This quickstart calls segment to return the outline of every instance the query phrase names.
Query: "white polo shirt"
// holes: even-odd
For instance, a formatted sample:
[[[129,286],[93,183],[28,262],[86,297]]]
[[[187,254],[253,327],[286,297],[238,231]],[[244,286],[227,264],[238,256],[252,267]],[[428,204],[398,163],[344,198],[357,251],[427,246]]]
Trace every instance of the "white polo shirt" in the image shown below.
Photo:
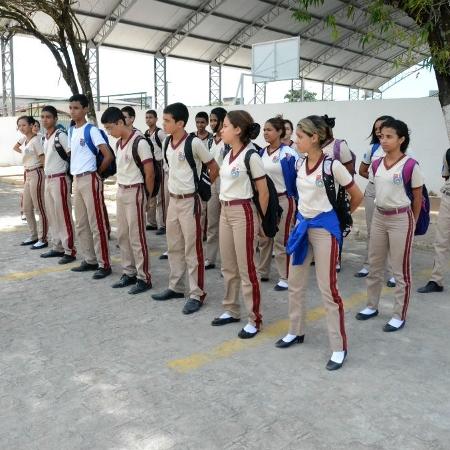
[[[184,151],[186,139],[188,136],[187,132],[182,140],[173,145],[172,138],[169,139],[167,150],[167,157],[169,169],[168,186],[169,192],[176,195],[181,195],[190,194],[195,192],[195,184],[193,172],[186,159]],[[207,149],[199,138],[194,137],[192,140],[192,152],[197,169],[197,173],[200,174],[201,166],[202,163],[208,164],[213,158]]]
[[[22,154],[22,158],[24,169],[29,170],[35,169],[42,166],[42,165],[38,157],[44,154],[44,150],[40,136],[35,135],[29,140],[31,141],[26,142],[26,137],[22,142],[21,146]]]
[[[384,157],[379,166],[374,177],[373,172],[373,167],[369,172],[369,180],[375,184],[375,204],[382,209],[393,209],[406,207],[411,205],[411,202],[405,191],[402,174],[403,168],[406,162],[410,157],[406,155],[391,167],[386,167]],[[413,170],[411,181],[412,188],[422,187],[423,183],[423,177],[419,166],[416,164]]]
[[[156,131],[156,127],[155,130],[148,136],[151,141],[153,145],[155,158],[156,161],[161,161],[163,158],[162,147],[159,146],[156,141],[155,137]],[[159,129],[157,134],[162,146],[167,134],[161,129]]]
[[[269,153],[269,149],[270,148],[266,147],[261,157],[266,174],[271,178],[274,183],[277,193],[282,193],[286,192],[286,187],[281,165],[281,146],[276,150]]]
[[[253,197],[253,191],[247,170],[245,164],[245,156],[248,150],[254,148],[252,143],[250,143],[242,149],[234,158],[231,149],[223,159],[223,163],[220,169],[220,192],[219,196],[220,200],[227,201],[249,199]],[[249,165],[253,181],[263,178],[266,174],[261,158],[256,152],[250,156]]]
[[[352,155],[348,146],[346,142],[341,140],[340,145],[340,161],[342,164],[346,164],[352,161]],[[332,141],[328,143],[325,147],[322,148],[323,153],[328,156],[334,159],[334,146],[336,139],[333,139]]]
[[[314,167],[308,170],[308,158],[297,160],[297,178],[296,183],[299,194],[298,210],[303,217],[308,218],[313,218],[322,213],[331,211],[333,208],[328,198],[323,180],[322,166],[325,154]],[[352,176],[339,160],[333,160],[332,165],[332,172],[336,183],[348,189],[353,185],[354,181]],[[329,164],[332,162],[328,160],[324,164]]]
[[[86,172],[94,172],[97,170],[96,161],[96,157],[91,150],[86,144],[84,138],[84,130],[87,124],[87,123],[78,128],[73,127],[70,141],[71,159],[70,166],[71,174],[74,175],[80,174]],[[98,128],[92,125],[90,132],[92,141],[97,148],[102,144],[106,144],[106,143]]]
[[[142,134],[136,130],[135,130],[126,142],[118,141],[116,160],[117,170],[116,176],[118,184],[129,185],[144,183],[144,179],[140,170],[133,159],[132,148],[134,142],[138,136],[142,136]],[[146,140],[143,137],[139,142],[137,151],[143,165],[150,163],[152,160],[152,156],[150,146]]]
[[[70,152],[68,145],[68,139],[67,134],[61,131],[57,130],[55,130],[48,138],[45,134],[43,146],[45,154],[45,164],[44,169],[45,175],[53,175],[61,173],[66,173],[68,168],[68,162],[63,160],[58,153],[55,148],[55,141],[56,133],[59,131],[58,138],[59,141],[66,153]]]

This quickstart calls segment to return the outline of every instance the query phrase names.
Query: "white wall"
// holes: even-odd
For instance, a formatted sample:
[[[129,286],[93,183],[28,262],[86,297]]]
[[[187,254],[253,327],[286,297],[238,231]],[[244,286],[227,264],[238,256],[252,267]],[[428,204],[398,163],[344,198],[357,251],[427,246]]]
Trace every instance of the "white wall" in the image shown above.
[[[442,155],[449,146],[447,133],[442,112],[437,98],[420,98],[416,99],[401,99],[348,102],[326,102],[292,103],[257,105],[245,105],[245,109],[249,111],[257,122],[263,125],[266,119],[281,113],[286,118],[291,120],[295,126],[299,119],[311,114],[327,115],[336,118],[335,136],[339,138],[345,138],[357,156],[357,165],[359,165],[363,154],[369,146],[368,136],[374,120],[378,117],[386,114],[391,115],[406,122],[411,129],[411,141],[410,148],[415,158],[419,160],[429,189],[438,192],[442,183],[440,172],[442,165]],[[15,120],[11,118],[2,118],[0,122],[0,164],[16,164],[19,160],[10,149],[17,138],[17,133],[15,129]],[[194,107],[189,109],[191,115],[187,128],[189,132],[195,129],[194,116],[200,110],[210,111],[211,107]],[[136,128],[145,129],[145,111],[137,111]],[[227,109],[240,109],[240,106],[234,106]],[[262,134],[257,142],[262,145]],[[359,176],[361,185],[365,184]],[[163,112],[158,111],[160,118]]]

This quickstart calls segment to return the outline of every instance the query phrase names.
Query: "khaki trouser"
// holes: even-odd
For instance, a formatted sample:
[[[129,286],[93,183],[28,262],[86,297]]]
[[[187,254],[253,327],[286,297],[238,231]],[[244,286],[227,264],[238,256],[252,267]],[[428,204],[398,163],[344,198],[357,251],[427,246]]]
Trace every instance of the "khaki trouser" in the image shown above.
[[[338,241],[326,230],[322,228],[311,228],[307,231],[309,244],[306,258],[302,265],[295,265],[291,262],[288,280],[289,288],[289,312],[290,324],[289,333],[295,335],[305,335],[305,327],[306,311],[305,304],[310,264],[314,255],[316,276],[318,285],[326,311],[326,316],[330,345],[333,352],[347,350],[347,340],[344,321],[344,310],[343,303],[338,291],[336,268],[336,264],[338,260],[339,248]]]
[[[79,177],[74,176],[74,192],[75,224],[76,230],[82,255],[85,261],[90,264],[97,264],[106,269],[110,269],[110,260],[106,225],[103,205],[102,201],[103,195],[103,180],[96,172]]]
[[[162,160],[160,165],[155,166],[155,170],[159,170],[160,172],[161,185],[157,195],[154,197],[149,197],[147,205],[147,210],[146,214],[147,224],[151,226],[160,227],[166,227],[166,221],[168,201],[168,197],[167,180],[168,174],[162,169]]]
[[[33,240],[38,239],[43,242],[47,242],[48,225],[48,221],[45,209],[45,203],[44,199],[45,185],[44,172],[42,168],[39,168],[35,170],[25,172],[25,181],[23,195],[23,211],[25,215],[30,232],[30,236]],[[35,216],[35,212],[37,212],[39,216],[39,231],[38,228]]]
[[[206,254],[206,258],[210,264],[215,264],[219,247],[219,226],[221,207],[219,198],[220,186],[220,181],[218,178],[211,186],[211,198],[208,202],[207,207],[207,233]]]
[[[116,196],[117,204],[117,236],[120,249],[121,261],[124,274],[132,277],[137,276],[137,278],[149,284],[151,283],[150,266],[150,258],[146,239],[144,210],[147,200],[143,184],[129,188],[124,188],[119,185]]]
[[[167,228],[166,233],[168,248],[168,259],[170,268],[169,283],[169,289],[178,292],[184,292],[185,275],[187,269],[189,284],[188,298],[199,300],[203,302],[206,295],[204,288],[204,259],[202,243],[202,232],[200,223],[201,211],[201,205],[199,197],[196,195],[195,197],[183,198],[182,199],[171,197],[168,208],[167,219]]]
[[[441,200],[436,229],[436,233],[434,247],[435,251],[434,260],[434,265],[431,277],[431,280],[434,281],[441,286],[443,285],[443,272],[447,265],[450,248],[450,195],[443,194]]]
[[[51,247],[54,251],[63,252],[67,255],[76,256],[76,249],[74,243],[74,228],[72,216],[72,211],[71,196],[70,192],[71,188],[71,179],[67,176],[59,176],[61,177],[46,178],[45,189],[45,204],[52,238],[51,243]]]
[[[243,299],[247,310],[249,323],[259,329],[262,321],[260,284],[255,267],[255,257],[259,224],[256,209],[252,201],[248,201],[244,203],[230,206],[222,205],[220,220],[220,250],[225,289],[223,304],[225,311],[235,318],[240,318],[239,291],[242,287]]]
[[[375,209],[371,230],[371,239],[369,245],[369,273],[367,280],[368,307],[377,310],[384,281],[384,269],[388,255],[392,265],[393,275],[397,281],[394,293],[395,297],[393,311],[393,317],[400,320],[405,320],[410,297],[411,283],[411,250],[415,227],[414,218],[411,209],[404,213],[387,216]]]
[[[289,270],[290,257],[286,253],[286,244],[294,222],[295,212],[295,200],[287,195],[283,195],[279,197],[279,203],[283,211],[280,221],[278,226],[279,230],[274,238],[267,238],[261,227],[259,238],[260,258],[258,271],[261,278],[269,278],[272,255],[272,251],[274,251],[275,257],[275,261],[280,280],[287,282]]]

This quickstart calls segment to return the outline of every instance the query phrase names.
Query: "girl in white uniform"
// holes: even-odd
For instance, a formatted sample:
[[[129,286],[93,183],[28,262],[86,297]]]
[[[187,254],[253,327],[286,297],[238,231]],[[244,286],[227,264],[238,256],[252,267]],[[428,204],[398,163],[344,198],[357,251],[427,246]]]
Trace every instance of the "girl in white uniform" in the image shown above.
[[[248,323],[237,335],[242,339],[253,338],[260,329],[262,318],[260,308],[261,298],[260,285],[255,266],[255,255],[259,226],[259,222],[256,208],[252,200],[253,194],[251,177],[258,193],[262,214],[266,213],[269,197],[264,168],[260,157],[255,151],[250,139],[255,139],[259,133],[259,125],[254,123],[253,119],[247,111],[237,110],[228,113],[224,121],[222,132],[222,140],[231,146],[231,150],[225,155],[220,171],[220,192],[221,208],[219,237],[225,292],[223,303],[224,313],[212,321],[212,326],[219,326],[240,321],[239,291],[242,287],[244,301],[248,314]],[[250,170],[250,175],[244,161],[249,150],[253,150],[248,161]]]
[[[317,283],[327,312],[327,323],[332,355],[326,366],[327,370],[336,370],[342,366],[347,353],[347,340],[345,331],[343,303],[338,291],[336,269],[339,250],[339,242],[342,238],[338,218],[328,198],[323,177],[324,173],[333,176],[335,182],[345,187],[350,196],[350,208],[353,212],[362,200],[363,195],[355,183],[352,176],[339,161],[326,158],[322,150],[323,144],[327,138],[326,131],[327,126],[320,116],[310,116],[298,122],[297,133],[297,140],[299,151],[308,155],[305,159],[298,159],[297,164],[297,186],[299,198],[298,209],[298,222],[289,239],[288,246],[288,253],[292,253],[289,275],[289,312],[290,326],[288,334],[276,343],[277,348],[285,348],[304,341],[304,333],[306,314],[305,301],[310,263],[314,254]]]
[[[285,145],[292,148],[292,149],[297,150],[297,148],[296,143],[292,140],[293,128],[293,123],[288,119],[283,119],[285,134],[281,142]]]
[[[394,307],[392,318],[384,325],[383,330],[387,332],[396,331],[404,327],[410,297],[411,283],[411,250],[415,227],[421,209],[423,178],[419,167],[416,161],[412,171],[410,180],[412,192],[412,201],[408,196],[405,188],[404,171],[405,164],[411,158],[405,154],[409,143],[409,133],[407,125],[401,121],[392,119],[384,122],[381,127],[380,143],[386,155],[380,160],[375,173],[373,163],[370,171],[369,180],[373,182],[375,187],[375,202],[376,208],[374,212],[371,229],[371,238],[369,244],[369,274],[367,278],[367,288],[368,300],[367,307],[356,315],[357,320],[366,320],[377,316],[379,302],[383,285],[384,271],[387,258],[389,256],[396,282]]]
[[[259,239],[260,257],[258,271],[260,275],[261,281],[268,281],[269,277],[273,249],[279,277],[279,281],[274,288],[277,291],[283,291],[288,289],[289,256],[286,253],[285,247],[294,222],[295,214],[295,199],[292,192],[288,192],[283,172],[284,158],[297,160],[298,156],[295,150],[287,146],[282,144],[281,140],[285,135],[284,119],[279,116],[270,119],[265,123],[264,130],[264,139],[269,145],[260,152],[264,167],[267,174],[273,181],[278,194],[279,203],[283,211],[278,227],[278,231],[274,238],[270,238],[266,237],[261,226]]]

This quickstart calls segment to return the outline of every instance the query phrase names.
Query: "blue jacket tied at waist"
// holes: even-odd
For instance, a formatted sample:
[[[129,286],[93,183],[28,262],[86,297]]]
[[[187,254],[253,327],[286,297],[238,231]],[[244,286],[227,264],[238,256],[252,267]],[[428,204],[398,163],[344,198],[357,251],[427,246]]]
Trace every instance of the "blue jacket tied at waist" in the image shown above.
[[[333,236],[337,239],[341,246],[342,235],[338,218],[334,210],[321,213],[310,219],[305,218],[297,211],[297,218],[298,222],[290,234],[286,247],[286,251],[288,255],[293,255],[292,260],[292,265],[299,265],[303,264],[307,254],[308,246],[308,237],[307,232],[309,228],[323,228],[329,232]]]

